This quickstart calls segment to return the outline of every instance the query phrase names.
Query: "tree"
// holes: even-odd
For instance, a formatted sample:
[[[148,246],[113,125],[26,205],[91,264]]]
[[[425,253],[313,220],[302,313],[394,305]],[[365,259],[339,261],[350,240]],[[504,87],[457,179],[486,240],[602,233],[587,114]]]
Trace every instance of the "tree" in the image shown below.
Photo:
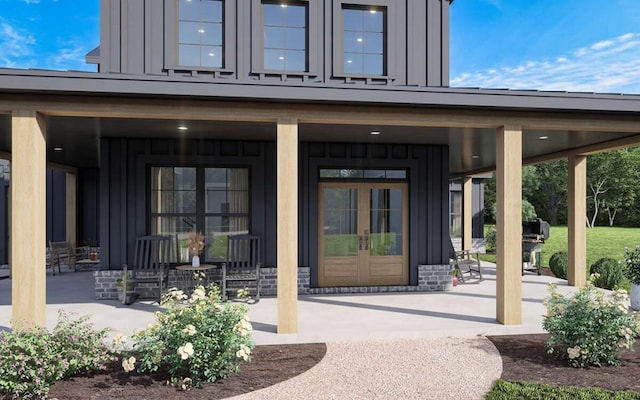
[[[638,193],[638,170],[640,157],[638,157],[637,152],[626,149],[613,151],[589,156],[587,162],[587,183],[591,201],[592,213],[590,220],[590,226],[595,226],[599,212],[603,210],[607,212],[609,226],[613,226],[617,215],[620,210],[631,208]]]

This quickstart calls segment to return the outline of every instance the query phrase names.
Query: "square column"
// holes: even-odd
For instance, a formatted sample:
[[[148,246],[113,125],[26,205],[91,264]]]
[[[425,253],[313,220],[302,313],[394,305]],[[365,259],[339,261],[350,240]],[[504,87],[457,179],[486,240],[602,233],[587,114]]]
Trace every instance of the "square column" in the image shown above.
[[[463,210],[462,214],[463,224],[463,231],[462,250],[473,250],[472,237],[472,221],[473,215],[472,206],[473,202],[472,193],[472,177],[465,177],[462,182],[463,196]]]
[[[586,282],[587,275],[586,256],[586,225],[585,221],[586,213],[586,202],[587,160],[586,156],[572,155],[568,159],[568,251],[568,266],[567,277],[569,286],[583,286]]]
[[[13,323],[22,323],[25,327],[37,325],[45,327],[46,283],[45,253],[46,245],[46,129],[43,117],[32,110],[15,110],[12,114],[12,140],[11,201],[12,205],[11,222],[12,302]]]
[[[277,126],[277,308],[278,312],[277,333],[296,333],[298,328],[297,302],[298,288],[297,282],[298,258],[298,123],[296,118],[290,117],[283,117],[278,119]]]
[[[522,128],[518,126],[504,126],[497,129],[496,142],[496,159],[497,163],[496,176],[497,185],[496,204],[497,210],[496,221],[497,241],[496,245],[497,257],[496,286],[497,321],[505,325],[516,325],[522,323],[522,286],[521,279],[522,257],[522,165]]]

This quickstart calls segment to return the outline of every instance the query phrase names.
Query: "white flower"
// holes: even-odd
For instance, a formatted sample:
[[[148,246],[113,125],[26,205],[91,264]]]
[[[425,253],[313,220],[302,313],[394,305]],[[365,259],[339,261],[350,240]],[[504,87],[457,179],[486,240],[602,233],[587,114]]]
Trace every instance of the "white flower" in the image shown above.
[[[252,332],[252,326],[248,320],[248,317],[245,317],[236,324],[235,329],[241,336],[247,336],[251,334]]]
[[[190,301],[192,303],[196,301],[205,299],[206,297],[206,293],[205,289],[201,286],[200,286],[195,289],[194,290],[191,296]]]
[[[185,346],[180,346],[177,351],[177,352],[181,357],[184,361],[185,360],[187,359],[194,354],[193,344],[189,342],[184,345]]]
[[[122,362],[122,366],[124,370],[124,371],[129,372],[133,371],[135,367],[135,363],[136,361],[135,357],[129,357],[128,359],[124,359]]]
[[[241,345],[241,349],[236,352],[236,357],[239,358],[243,359],[244,361],[248,361],[249,357],[251,353],[251,349],[245,345]]]
[[[127,341],[127,337],[123,334],[122,333],[118,333],[113,339],[113,341],[114,345],[118,346],[123,344]]]
[[[192,324],[188,324],[181,332],[189,336],[192,336],[196,334],[196,328]]]
[[[567,351],[568,354],[570,359],[572,359],[576,358],[580,356],[580,347],[578,346],[576,346],[572,348],[568,348]]]

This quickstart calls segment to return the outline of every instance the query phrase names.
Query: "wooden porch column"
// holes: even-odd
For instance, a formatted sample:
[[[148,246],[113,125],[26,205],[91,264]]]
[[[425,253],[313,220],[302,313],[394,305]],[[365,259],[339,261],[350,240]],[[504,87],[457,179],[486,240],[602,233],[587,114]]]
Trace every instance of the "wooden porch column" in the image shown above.
[[[298,286],[297,282],[298,270],[298,123],[296,118],[290,117],[280,117],[277,123],[277,306],[278,314],[277,333],[297,333],[297,304]]]
[[[473,246],[472,241],[472,220],[473,216],[472,207],[473,202],[472,195],[472,177],[465,177],[462,182],[463,196],[463,210],[462,214],[463,224],[463,231],[462,250],[472,250]]]
[[[586,211],[586,200],[587,160],[586,156],[572,155],[568,159],[568,237],[568,259],[569,263],[567,272],[568,284],[571,286],[583,286],[586,282],[587,275],[586,256],[586,225],[585,221]]]
[[[66,175],[66,240],[70,243],[72,247],[76,248],[77,228],[77,178],[76,174],[67,172]]]
[[[12,314],[14,326],[18,322],[23,323],[25,327],[34,325],[45,326],[46,282],[45,254],[46,242],[46,130],[43,117],[30,110],[15,110],[12,114],[12,143],[11,196],[12,202],[11,225],[12,298]]]
[[[496,289],[497,315],[497,321],[505,325],[516,325],[522,323],[522,289],[521,280],[522,254],[521,250],[522,230],[522,130],[520,126],[504,126],[497,129],[496,142],[496,148],[497,168],[496,172],[497,190],[496,201],[497,211],[496,220],[497,242],[496,246],[497,256]]]

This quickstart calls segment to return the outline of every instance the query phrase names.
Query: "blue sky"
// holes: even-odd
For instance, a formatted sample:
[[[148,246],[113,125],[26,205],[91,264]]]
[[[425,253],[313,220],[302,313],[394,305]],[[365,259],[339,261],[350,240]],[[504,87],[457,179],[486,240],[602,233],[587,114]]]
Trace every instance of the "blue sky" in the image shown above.
[[[640,93],[640,0],[454,0],[451,9],[451,86],[572,91]],[[99,0],[0,0],[0,67],[86,70],[95,71],[95,66],[85,64],[83,56],[99,43]]]

